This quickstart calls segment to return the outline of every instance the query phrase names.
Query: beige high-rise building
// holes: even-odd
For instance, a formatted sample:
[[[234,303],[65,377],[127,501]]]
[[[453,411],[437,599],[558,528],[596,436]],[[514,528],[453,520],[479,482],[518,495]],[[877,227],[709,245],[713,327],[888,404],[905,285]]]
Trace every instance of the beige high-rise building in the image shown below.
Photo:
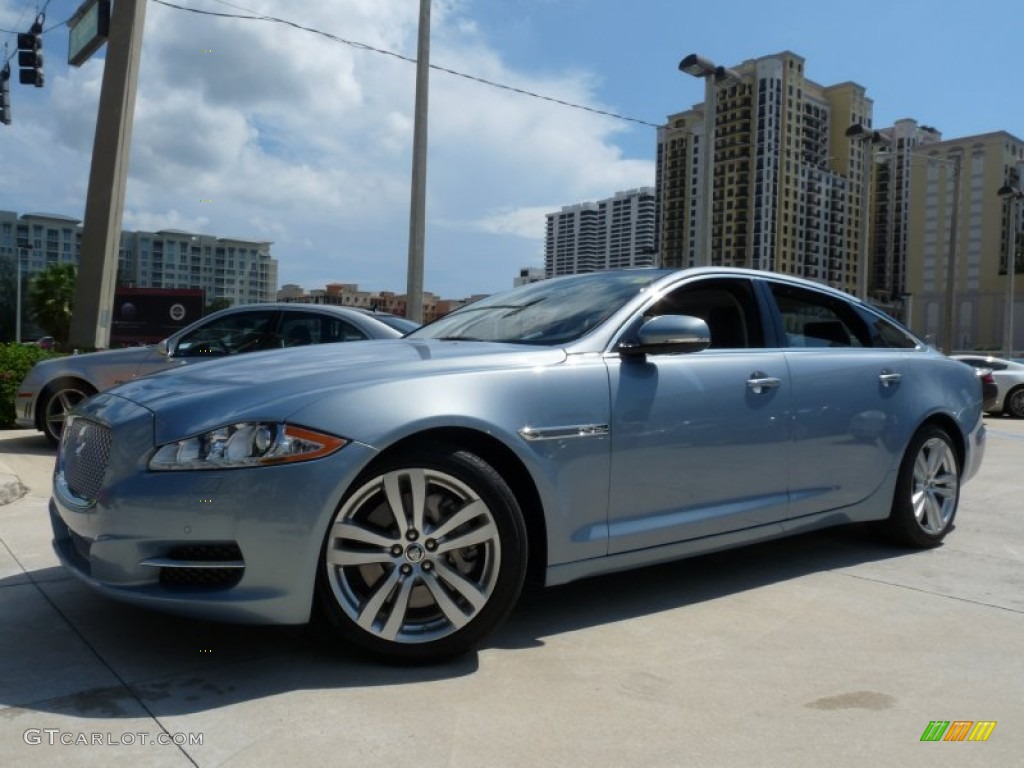
[[[855,123],[871,128],[873,106],[863,87],[851,81],[825,87],[805,77],[803,57],[788,51],[747,61],[734,68],[740,81],[724,80],[718,85],[714,127],[713,204],[710,245],[712,263],[778,271],[802,276],[855,292],[859,278],[862,189],[870,149],[865,142],[849,140],[845,131]],[[706,210],[701,188],[705,110],[703,103],[669,118],[669,123],[659,129],[656,184],[659,194],[659,262],[666,267],[690,266],[698,263],[699,231]]]
[[[920,126],[913,119],[900,119],[892,126],[879,131],[887,143],[876,151],[871,198],[869,299],[905,321],[909,240],[908,224],[912,190],[911,181],[912,159],[918,154],[924,153],[929,145],[942,140],[938,130],[929,126]]]
[[[1022,205],[1014,205],[1015,220],[1010,228],[1011,204],[998,195],[1000,188],[1009,184],[1019,187],[1024,176],[1024,141],[1000,130],[992,133],[927,143],[912,150],[900,162],[909,169],[907,236],[906,299],[911,308],[909,326],[920,334],[931,337],[940,347],[963,350],[984,349],[998,350],[1004,346],[1004,323],[1006,303],[1008,237],[1020,237]],[[1024,305],[1017,299],[1014,311],[1016,349],[1020,349],[1024,340]],[[955,237],[953,293],[949,294],[950,248]],[[1015,275],[1014,296],[1019,296],[1024,283],[1019,275]],[[950,323],[945,312],[951,298],[953,311]]]

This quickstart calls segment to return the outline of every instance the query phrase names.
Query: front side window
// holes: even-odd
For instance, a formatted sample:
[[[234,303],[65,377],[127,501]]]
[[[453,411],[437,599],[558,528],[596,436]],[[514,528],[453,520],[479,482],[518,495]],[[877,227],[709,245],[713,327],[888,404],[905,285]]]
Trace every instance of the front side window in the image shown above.
[[[271,310],[234,313],[213,320],[193,330],[180,339],[175,350],[175,355],[184,357],[221,356],[275,348],[274,324],[276,319],[276,312]]]
[[[651,317],[669,314],[699,317],[707,323],[711,338],[710,349],[763,348],[764,340],[757,304],[750,281],[746,279],[733,279],[713,278],[690,283],[669,293],[645,312],[645,316]]]

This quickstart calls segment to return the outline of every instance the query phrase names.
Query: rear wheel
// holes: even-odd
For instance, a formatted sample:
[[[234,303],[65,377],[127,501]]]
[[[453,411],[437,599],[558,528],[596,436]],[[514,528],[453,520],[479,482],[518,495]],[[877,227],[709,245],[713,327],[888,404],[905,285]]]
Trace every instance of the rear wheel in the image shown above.
[[[1004,412],[1015,418],[1024,418],[1024,386],[1019,386],[1008,393],[1005,399],[1004,406]]]
[[[937,546],[952,528],[959,501],[960,481],[960,465],[951,439],[946,430],[934,425],[927,425],[917,432],[908,447],[900,468],[892,509],[886,525],[888,531],[898,542],[911,546],[925,548]]]
[[[359,481],[339,506],[328,530],[320,558],[317,601],[327,624],[339,638],[377,657],[391,662],[430,662],[452,657],[472,648],[506,618],[521,591],[526,571],[526,537],[524,520],[514,495],[499,474],[475,454],[445,446],[405,451],[376,466]]]
[[[67,414],[75,405],[97,393],[95,389],[81,381],[67,379],[54,382],[47,386],[40,397],[40,426],[49,442],[53,445],[57,445],[60,440]]]

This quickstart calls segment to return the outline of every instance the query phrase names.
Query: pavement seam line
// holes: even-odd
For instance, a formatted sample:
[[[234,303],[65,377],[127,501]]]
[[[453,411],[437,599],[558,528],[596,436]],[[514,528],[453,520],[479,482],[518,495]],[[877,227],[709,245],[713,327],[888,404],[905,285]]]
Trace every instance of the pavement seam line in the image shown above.
[[[839,575],[897,588],[905,589],[937,597],[954,600],[984,607],[992,608],[1016,614],[1024,614],[1022,610],[981,601],[932,591],[918,587],[897,583],[852,573],[846,573],[839,571],[830,571]]]
[[[170,733],[160,720],[139,696],[130,684],[114,669],[60,608],[41,588],[39,584],[48,582],[37,582],[9,547],[4,539],[0,538],[1,543],[33,587],[60,617],[98,661],[118,682],[149,716],[161,731],[169,737]],[[171,742],[192,765],[199,768],[199,764],[191,756],[180,744],[175,744],[172,738]]]

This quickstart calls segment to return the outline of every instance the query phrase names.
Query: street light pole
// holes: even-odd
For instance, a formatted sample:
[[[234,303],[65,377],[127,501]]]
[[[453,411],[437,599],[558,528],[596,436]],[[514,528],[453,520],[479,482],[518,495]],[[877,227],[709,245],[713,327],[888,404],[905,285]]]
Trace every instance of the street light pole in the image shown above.
[[[1014,343],[1013,333],[1014,329],[1014,306],[1015,296],[1014,287],[1016,259],[1016,245],[1018,201],[1024,196],[1024,192],[1018,187],[1008,184],[1000,188],[997,194],[1009,203],[1007,231],[1006,264],[1007,275],[1006,280],[1003,342],[1004,350],[1003,354],[1006,359],[1011,359],[1013,355]]]
[[[717,102],[717,92],[713,75],[704,76],[705,104],[702,192],[703,202],[702,218],[700,228],[696,266],[711,266],[713,262],[712,245],[715,137]]]
[[[429,73],[430,25],[431,0],[420,0],[416,79],[411,193],[407,277],[407,293],[406,316],[417,322],[422,322],[425,226]]]
[[[952,200],[945,296],[945,308],[942,346],[944,354],[951,354],[954,348],[953,337],[955,330],[955,287],[957,259],[959,206],[961,175],[961,154],[952,154],[949,159],[953,166]]]
[[[23,249],[19,247],[16,259],[16,310],[15,333],[15,342],[21,344],[21,326],[22,304],[22,277],[21,262]]]
[[[858,123],[850,126],[845,132],[847,137],[862,144],[864,152],[861,193],[861,211],[859,233],[859,263],[857,273],[857,296],[866,302],[868,293],[868,280],[870,264],[869,241],[870,234],[869,223],[871,207],[870,196],[871,179],[874,163],[874,149],[876,144],[888,144],[888,139],[883,134],[869,129]]]
[[[899,296],[903,305],[903,316],[901,319],[903,323],[907,328],[912,330],[912,319],[913,315],[912,310],[912,304],[913,294],[909,292],[904,292]]]
[[[716,65],[708,59],[697,54],[690,54],[681,60],[677,69],[698,78],[703,78],[705,82],[704,117],[704,130],[702,154],[702,187],[703,207],[698,229],[698,242],[695,266],[711,266],[713,262],[712,251],[713,204],[716,118],[717,108],[717,84],[723,80],[740,81],[740,75],[732,70]]]

